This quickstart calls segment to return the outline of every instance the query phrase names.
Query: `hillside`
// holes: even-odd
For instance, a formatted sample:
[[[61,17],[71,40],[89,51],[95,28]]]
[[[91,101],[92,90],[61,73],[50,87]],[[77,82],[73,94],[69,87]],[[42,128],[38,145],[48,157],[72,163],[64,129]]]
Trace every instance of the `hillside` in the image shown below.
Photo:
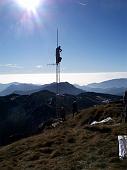
[[[117,135],[122,134],[126,134],[127,130],[126,124],[122,123],[120,125],[121,119],[120,115],[123,110],[122,104],[118,102],[110,104],[98,106],[83,110],[74,118],[70,115],[65,122],[63,122],[60,126],[53,129],[48,129],[37,135],[21,140],[10,145],[0,148],[0,169],[5,170],[9,169],[18,170],[61,170],[78,170],[82,169],[101,170],[123,170],[127,169],[127,160],[120,161],[118,158],[118,148]],[[113,117],[113,122],[107,123],[109,124],[91,126],[87,123],[91,120],[91,116],[96,120],[101,120],[109,116]]]
[[[0,97],[0,145],[5,145],[22,138],[25,137],[38,133],[39,128],[40,124],[42,124],[52,119],[56,118],[56,94],[48,91],[39,91],[41,92],[34,93],[30,95],[21,95],[13,94],[8,96],[2,97]],[[78,105],[79,109],[87,108],[95,105],[99,105],[105,102],[120,100],[120,97],[118,96],[109,95],[96,93],[82,93],[76,96],[70,95],[66,95],[58,96],[58,103],[59,107],[64,106],[66,111],[66,115],[72,112],[72,104],[75,99],[77,100]]]
[[[11,85],[11,83],[7,84],[4,84],[0,83],[0,92],[4,91],[6,88],[9,88],[7,87]]]

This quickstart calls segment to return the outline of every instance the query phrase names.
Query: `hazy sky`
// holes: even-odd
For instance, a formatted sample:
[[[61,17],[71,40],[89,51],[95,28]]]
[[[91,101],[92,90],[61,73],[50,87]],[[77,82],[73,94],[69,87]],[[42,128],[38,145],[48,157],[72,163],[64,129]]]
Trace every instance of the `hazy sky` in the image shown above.
[[[61,76],[61,81],[64,82],[69,82],[73,84],[85,85],[95,82],[93,83],[97,82],[96,83],[112,79],[118,79],[122,77],[123,78],[127,78],[127,72],[107,72],[103,73],[62,73]],[[0,83],[6,84],[7,83],[14,82],[25,83],[42,84],[46,84],[50,83],[55,82],[55,75],[54,73],[50,73],[46,74],[42,73],[44,74],[6,74],[0,75]]]
[[[0,0],[0,74],[13,74],[18,73],[22,74],[27,73],[50,73],[55,72],[54,66],[47,66],[48,63],[55,63],[56,34],[56,29],[59,28],[59,41],[63,50],[62,53],[63,61],[62,59],[61,69],[63,73],[82,73],[113,72],[127,72],[127,0],[87,0],[89,1],[81,0],[42,0],[40,6],[32,13],[28,13],[28,11],[16,2],[20,0]]]

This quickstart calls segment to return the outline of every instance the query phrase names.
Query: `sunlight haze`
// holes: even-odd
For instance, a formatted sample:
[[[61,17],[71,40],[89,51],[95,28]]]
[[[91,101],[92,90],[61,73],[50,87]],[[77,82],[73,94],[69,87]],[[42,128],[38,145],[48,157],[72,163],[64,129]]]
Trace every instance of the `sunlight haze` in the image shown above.
[[[64,82],[68,81],[69,82],[73,84],[85,85],[90,83],[101,82],[107,80],[121,78],[127,78],[127,72],[113,72],[111,73],[62,73],[61,76],[61,81]],[[4,75],[0,75],[0,83],[8,83],[15,82],[26,83],[39,84],[43,84],[52,83],[56,81],[55,76],[57,75],[53,74],[6,74]]]

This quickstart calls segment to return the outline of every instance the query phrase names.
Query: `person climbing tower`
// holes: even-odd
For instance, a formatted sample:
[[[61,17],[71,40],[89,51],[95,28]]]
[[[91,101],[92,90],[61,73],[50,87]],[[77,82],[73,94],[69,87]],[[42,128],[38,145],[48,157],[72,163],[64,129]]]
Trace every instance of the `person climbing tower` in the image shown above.
[[[59,64],[61,62],[62,58],[60,55],[60,54],[62,51],[61,46],[58,46],[56,49],[56,64]]]

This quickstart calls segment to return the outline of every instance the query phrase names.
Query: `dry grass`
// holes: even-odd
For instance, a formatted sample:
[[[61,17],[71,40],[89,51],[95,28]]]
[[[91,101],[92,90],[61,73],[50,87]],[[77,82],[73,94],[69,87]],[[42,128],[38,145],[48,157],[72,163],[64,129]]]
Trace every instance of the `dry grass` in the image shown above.
[[[126,124],[118,124],[120,121],[120,114],[122,110],[121,105],[117,104],[111,104],[109,105],[99,106],[95,108],[86,109],[74,118],[69,117],[68,120],[55,129],[46,130],[44,133],[30,137],[26,139],[21,140],[10,145],[0,148],[0,170],[88,170],[86,169],[95,170],[127,170],[127,160],[121,161],[118,158],[118,149],[117,134],[127,134],[127,128]],[[92,126],[86,124],[91,116],[98,117],[98,120],[107,116],[105,115],[114,117],[115,122],[108,125],[100,125]]]

